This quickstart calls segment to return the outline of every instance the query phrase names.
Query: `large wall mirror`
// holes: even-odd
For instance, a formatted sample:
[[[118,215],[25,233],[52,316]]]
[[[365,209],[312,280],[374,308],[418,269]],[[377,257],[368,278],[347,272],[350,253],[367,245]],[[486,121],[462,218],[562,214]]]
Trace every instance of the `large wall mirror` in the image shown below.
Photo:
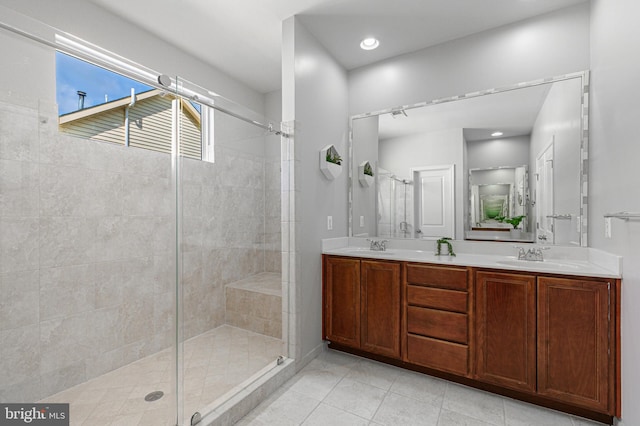
[[[457,239],[586,246],[588,111],[588,71],[497,88],[354,116],[351,120],[350,156],[349,235],[388,238],[410,238],[433,239],[445,236]],[[364,184],[363,173],[366,168],[370,184]]]

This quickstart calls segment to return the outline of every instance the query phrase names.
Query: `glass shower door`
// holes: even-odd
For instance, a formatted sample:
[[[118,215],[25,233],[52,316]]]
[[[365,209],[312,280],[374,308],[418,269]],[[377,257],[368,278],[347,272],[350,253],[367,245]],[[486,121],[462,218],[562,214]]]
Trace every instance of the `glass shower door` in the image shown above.
[[[178,195],[177,212],[179,232],[178,339],[178,372],[183,424],[189,424],[193,415],[205,416],[252,382],[254,377],[274,368],[277,358],[285,353],[282,335],[282,289],[280,231],[280,139],[262,128],[235,115],[213,109],[197,99],[182,97],[180,103],[178,138],[181,152],[178,158]],[[201,137],[203,150],[199,153],[184,148],[192,145],[195,137]],[[186,93],[192,85],[181,79],[178,83]],[[261,116],[256,121],[265,122]]]
[[[154,134],[154,141],[167,128],[170,141],[171,113],[167,118],[162,93],[150,89],[144,94],[129,91],[106,96],[95,77],[81,83],[94,86],[77,86],[56,99],[56,80],[50,73],[64,61],[77,60],[56,50],[52,45],[4,29],[0,31],[0,42],[4,55],[19,58],[21,66],[0,68],[4,88],[0,92],[0,343],[0,403],[69,404],[71,425],[176,425],[175,358],[176,219],[171,184],[171,154],[134,145],[145,130]],[[60,33],[42,24],[42,34]],[[99,93],[93,105],[83,95]],[[153,105],[157,114],[144,114],[145,106]],[[125,82],[124,76],[114,74],[110,77]],[[94,65],[74,63],[73,67],[86,67]],[[73,106],[66,111],[62,104]]]

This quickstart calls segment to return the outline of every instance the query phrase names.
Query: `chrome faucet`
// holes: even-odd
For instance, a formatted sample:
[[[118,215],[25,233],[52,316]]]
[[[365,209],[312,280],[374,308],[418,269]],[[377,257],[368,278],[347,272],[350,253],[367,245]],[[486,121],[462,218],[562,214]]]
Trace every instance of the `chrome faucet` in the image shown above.
[[[542,250],[548,250],[550,247],[533,248],[529,248],[525,253],[525,249],[523,247],[515,246],[515,248],[518,248],[518,260],[533,261],[544,261],[543,254]]]
[[[386,249],[386,244],[389,240],[380,240],[368,239],[366,240],[370,242],[370,250],[375,251],[385,251]]]
[[[455,256],[457,255],[453,252],[453,248],[451,242],[450,243],[451,238],[445,237],[444,237],[437,240],[437,248],[436,255],[439,256],[441,255],[441,245],[444,244],[447,246],[448,250],[448,255],[451,256]]]

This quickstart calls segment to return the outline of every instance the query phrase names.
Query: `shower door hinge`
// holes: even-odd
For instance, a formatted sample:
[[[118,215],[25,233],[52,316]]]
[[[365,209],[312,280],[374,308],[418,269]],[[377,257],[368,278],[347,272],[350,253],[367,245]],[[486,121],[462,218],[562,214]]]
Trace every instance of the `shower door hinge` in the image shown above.
[[[284,362],[284,357],[282,356],[278,356],[277,360],[276,361],[277,365],[282,365]]]

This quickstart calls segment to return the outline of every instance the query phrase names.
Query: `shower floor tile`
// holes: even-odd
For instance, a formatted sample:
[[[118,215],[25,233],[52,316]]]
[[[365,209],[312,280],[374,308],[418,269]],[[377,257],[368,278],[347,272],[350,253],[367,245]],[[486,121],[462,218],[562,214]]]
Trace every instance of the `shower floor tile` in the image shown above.
[[[175,393],[172,388],[173,357],[171,348],[162,351],[68,389],[45,399],[40,402],[70,403],[70,426],[109,426],[114,425],[137,426],[175,426]],[[185,341],[183,350],[184,368],[182,372],[184,379],[184,424],[189,424],[188,420],[196,410],[206,415],[203,409],[259,371],[282,354],[282,340],[225,325]],[[163,391],[164,397],[148,403],[144,397],[153,391]]]

